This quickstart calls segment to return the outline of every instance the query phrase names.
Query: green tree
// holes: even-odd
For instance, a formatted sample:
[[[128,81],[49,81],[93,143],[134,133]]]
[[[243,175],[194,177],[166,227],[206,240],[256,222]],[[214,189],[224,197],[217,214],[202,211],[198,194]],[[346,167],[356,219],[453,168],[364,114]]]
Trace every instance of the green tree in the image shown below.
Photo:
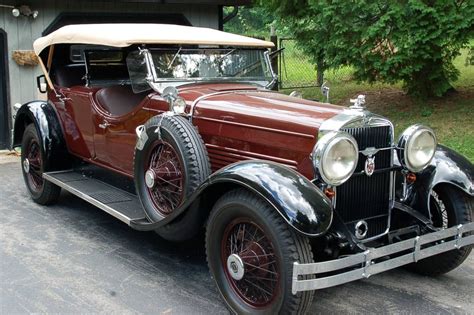
[[[474,12],[474,2],[470,0],[396,0],[390,1],[380,0],[258,0],[259,5],[275,15],[291,32],[301,48],[316,61],[324,60],[324,67],[338,67],[344,65],[354,65],[356,79],[369,82],[380,81],[391,83],[402,81],[408,93],[423,97],[442,96],[452,89],[451,83],[457,79],[459,72],[453,65],[453,59],[459,55],[460,49],[467,46],[473,34]]]
[[[265,8],[259,7],[239,7],[238,11],[236,16],[224,25],[225,31],[233,33],[240,34],[257,37],[268,38],[270,31],[270,26],[274,20],[273,14],[269,13]],[[233,7],[224,7],[224,15],[230,14],[234,9]]]

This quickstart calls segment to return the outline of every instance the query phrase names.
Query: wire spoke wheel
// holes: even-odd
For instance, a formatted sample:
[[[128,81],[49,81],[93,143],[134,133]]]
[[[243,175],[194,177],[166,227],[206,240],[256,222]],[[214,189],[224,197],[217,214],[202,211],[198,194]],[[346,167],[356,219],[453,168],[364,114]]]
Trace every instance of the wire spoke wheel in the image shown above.
[[[442,229],[449,228],[461,224],[472,222],[472,215],[474,207],[474,198],[468,195],[463,191],[457,187],[446,184],[438,184],[432,191],[430,195],[429,208],[432,222],[435,227]],[[460,248],[445,252],[419,260],[418,262],[408,265],[407,268],[419,274],[430,276],[436,276],[447,273],[461,265],[471,253],[472,246],[468,245]]]
[[[294,262],[305,263],[310,263],[314,262],[309,239],[303,236],[296,234],[275,209],[259,196],[244,189],[235,189],[224,194],[215,204],[208,219],[206,230],[206,253],[210,271],[226,304],[232,313],[243,314],[304,314],[310,307],[314,291],[306,291],[293,294],[292,289]]]
[[[163,215],[168,215],[181,204],[183,197],[184,176],[183,165],[177,152],[168,142],[156,141],[152,146],[149,152],[149,157],[145,172],[145,180],[149,196],[155,209]]]
[[[44,184],[44,180],[42,176],[43,169],[43,165],[41,155],[41,149],[36,139],[32,138],[29,142],[26,148],[25,157],[26,157],[23,161],[23,168],[28,180],[29,185],[32,190],[37,193],[41,192]]]
[[[221,259],[227,278],[235,292],[239,297],[247,303],[256,308],[262,308],[270,304],[275,298],[279,285],[280,271],[277,258],[275,252],[274,246],[261,227],[249,219],[236,219],[229,224],[225,230],[221,243]]]
[[[151,222],[157,222],[167,217],[171,220],[154,230],[163,238],[172,241],[181,241],[193,238],[202,228],[204,218],[197,203],[193,203],[188,207],[183,207],[184,204],[198,188],[210,175],[210,165],[205,145],[196,129],[186,117],[174,115],[162,114],[151,118],[138,130],[142,130],[139,137],[140,146],[136,146],[134,160],[134,170],[135,188],[147,218]]]
[[[22,139],[21,150],[21,160],[22,172],[25,183],[32,198],[37,204],[48,205],[55,203],[59,197],[61,188],[43,179],[43,173],[51,170],[51,157],[43,151],[40,138],[34,124],[29,124],[25,129]]]
[[[448,214],[446,207],[444,203],[440,198],[438,194],[438,193],[433,190],[431,193],[430,200],[430,207],[432,214],[432,218],[434,226],[437,227],[443,228],[445,229],[449,227]]]

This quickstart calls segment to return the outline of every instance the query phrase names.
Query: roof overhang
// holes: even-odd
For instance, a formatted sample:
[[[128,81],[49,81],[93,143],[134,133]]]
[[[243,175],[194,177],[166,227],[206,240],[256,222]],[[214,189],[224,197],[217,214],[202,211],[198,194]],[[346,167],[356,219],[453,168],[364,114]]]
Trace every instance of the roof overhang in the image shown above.
[[[244,47],[272,48],[275,45],[271,42],[206,28],[165,24],[89,24],[71,25],[65,26],[53,32],[48,35],[37,39],[32,46],[38,56],[43,50],[49,46],[57,44],[81,44],[102,45],[116,47],[127,47],[134,44],[147,44],[198,45],[221,46]]]

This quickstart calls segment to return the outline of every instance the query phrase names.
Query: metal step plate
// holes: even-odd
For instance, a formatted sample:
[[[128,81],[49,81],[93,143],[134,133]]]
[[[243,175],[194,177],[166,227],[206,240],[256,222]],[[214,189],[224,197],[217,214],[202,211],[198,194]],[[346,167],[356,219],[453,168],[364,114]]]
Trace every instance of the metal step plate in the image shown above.
[[[137,196],[118,188],[105,183],[97,179],[90,177],[84,175],[80,172],[72,170],[67,171],[51,172],[43,174],[44,179],[53,183],[108,213],[118,219],[129,225],[131,221],[142,220],[146,220],[144,212],[140,202]]]

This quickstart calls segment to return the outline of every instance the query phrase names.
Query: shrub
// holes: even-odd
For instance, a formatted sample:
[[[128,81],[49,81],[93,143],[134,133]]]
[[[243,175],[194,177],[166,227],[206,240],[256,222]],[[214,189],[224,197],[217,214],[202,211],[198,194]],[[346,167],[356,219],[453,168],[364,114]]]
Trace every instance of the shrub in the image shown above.
[[[337,67],[351,64],[355,69],[355,78],[360,81],[393,83],[401,81],[409,94],[425,97],[442,96],[452,89],[451,83],[459,77],[459,72],[453,65],[453,59],[459,55],[460,49],[467,46],[474,31],[474,5],[473,1],[450,0],[400,0],[396,1],[374,0],[370,1],[358,0],[259,0],[260,5],[278,16],[281,23],[289,29],[302,49],[312,57],[314,62],[324,60],[324,67]]]

